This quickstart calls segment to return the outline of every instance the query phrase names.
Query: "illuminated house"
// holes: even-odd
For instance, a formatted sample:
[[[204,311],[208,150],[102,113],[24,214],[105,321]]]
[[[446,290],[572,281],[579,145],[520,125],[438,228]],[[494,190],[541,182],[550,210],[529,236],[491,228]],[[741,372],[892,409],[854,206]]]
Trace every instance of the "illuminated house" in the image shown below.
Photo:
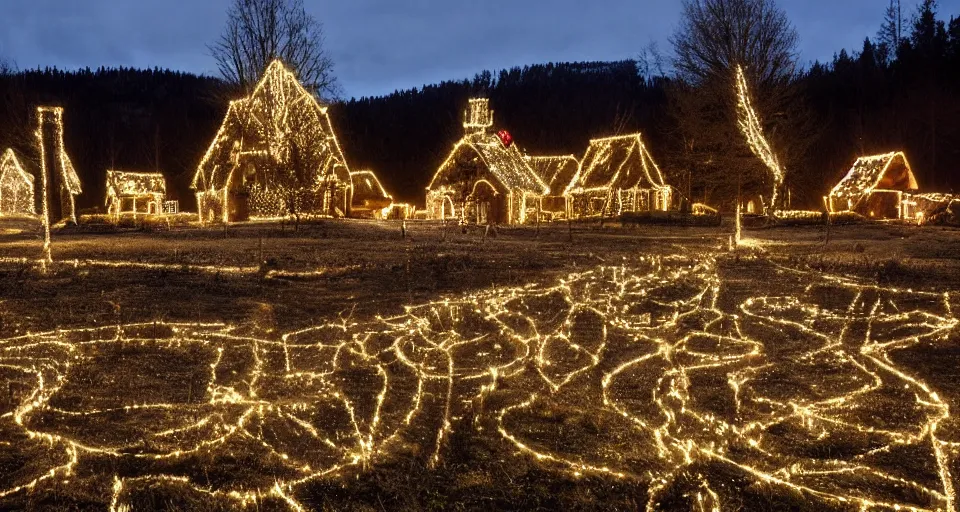
[[[463,222],[483,224],[491,223],[508,224],[519,224],[535,219],[541,198],[549,193],[549,187],[533,170],[525,157],[513,142],[512,138],[505,130],[494,134],[490,129],[493,125],[493,114],[486,99],[471,99],[464,120],[465,135],[457,144],[435,174],[428,188],[426,204],[429,219],[457,219]]]
[[[852,211],[869,218],[880,219],[913,219],[916,215],[916,203],[908,199],[910,194],[918,190],[918,184],[914,174],[903,152],[894,152],[886,154],[859,158],[848,173],[833,189],[827,199],[828,207],[831,212]]]
[[[567,156],[545,157],[529,157],[528,161],[532,168],[550,188],[550,194],[543,198],[541,206],[544,216],[552,218],[564,218],[569,215],[567,198],[562,195],[578,172],[579,168],[579,162],[573,155]]]
[[[109,214],[118,216],[124,213],[155,215],[163,213],[163,203],[166,193],[166,184],[163,175],[159,173],[137,173],[109,170],[107,174],[106,185],[106,198]]]
[[[567,196],[569,213],[574,217],[588,217],[604,215],[617,215],[627,212],[652,211],[666,211],[672,208],[673,188],[667,185],[661,172],[639,134],[596,139],[591,142],[577,173],[563,195]]]
[[[33,175],[26,171],[12,149],[7,149],[0,159],[0,215],[35,215],[35,179]]]
[[[959,209],[954,209],[960,201],[960,196],[951,194],[933,193],[905,196],[904,202],[909,203],[916,213],[914,217],[906,218],[909,220],[916,220],[920,223],[923,223],[945,214],[949,217],[958,218]]]
[[[371,171],[358,171],[350,173],[352,181],[352,195],[351,216],[361,218],[377,218],[384,209],[389,208],[393,201],[392,196],[386,192],[376,175]]]
[[[251,218],[278,218],[294,215],[344,216],[349,214],[351,181],[349,170],[333,129],[327,107],[321,105],[280,61],[272,62],[251,95],[243,99],[231,102],[224,122],[198,167],[192,186],[197,192],[198,207],[202,221],[241,221]]]
[[[66,151],[64,142],[63,107],[37,107],[38,127],[37,134],[41,158],[41,176],[45,176],[47,204],[45,206],[51,224],[64,220],[76,223],[76,215],[75,196],[82,193],[81,182]]]

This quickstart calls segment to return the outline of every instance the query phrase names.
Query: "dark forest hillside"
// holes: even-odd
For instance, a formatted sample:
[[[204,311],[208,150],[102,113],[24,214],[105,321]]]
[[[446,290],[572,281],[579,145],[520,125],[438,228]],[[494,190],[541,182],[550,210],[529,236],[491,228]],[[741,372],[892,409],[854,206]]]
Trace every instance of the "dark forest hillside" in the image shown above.
[[[481,95],[491,98],[497,128],[509,130],[520,147],[532,155],[582,154],[591,138],[642,131],[656,159],[681,191],[687,194],[689,158],[683,159],[682,137],[672,110],[671,79],[645,76],[636,60],[613,62],[545,64],[479,74],[471,80],[451,81],[376,98],[354,99],[332,105],[332,117],[351,168],[374,170],[398,200],[422,204],[425,185],[461,135],[462,111],[469,97]],[[788,170],[787,182],[797,207],[820,208],[820,200],[859,155],[905,150],[925,191],[960,191],[960,19],[939,20],[934,12],[920,12],[894,50],[888,43],[866,40],[862,50],[851,55],[841,51],[831,63],[816,63],[796,78],[806,113],[814,126],[812,149]],[[189,187],[196,166],[214,136],[229,102],[238,95],[218,79],[162,70],[103,69],[72,72],[38,70],[0,76],[0,147],[13,147],[35,158],[33,107],[39,103],[65,106],[66,146],[84,183],[85,192],[79,199],[80,208],[103,206],[105,170],[161,170],[167,175],[171,197],[180,200],[182,209],[194,209],[195,201]],[[702,188],[693,169],[688,191],[694,200],[702,199]],[[778,112],[766,116],[779,117],[797,114]]]
[[[635,61],[537,65],[478,75],[471,81],[448,82],[419,89],[397,92],[384,98],[366,98],[335,105],[333,112],[348,159],[354,168],[370,168],[382,175],[382,181],[399,199],[422,202],[425,186],[462,134],[463,110],[469,98],[478,95],[490,98],[497,128],[507,129],[522,148],[532,155],[582,154],[591,138],[637,131],[649,132],[649,138],[656,143],[664,132],[660,125],[666,120],[664,83],[643,78]]]
[[[643,79],[634,60],[608,63],[550,64],[479,75],[472,80],[444,83],[396,93],[386,97],[353,100],[332,106],[333,120],[352,169],[374,169],[398,200],[421,203],[427,181],[461,135],[462,111],[469,97],[480,94],[492,97],[498,126],[510,130],[530,154],[582,153],[591,137],[648,129],[653,140],[662,132],[653,129],[664,115],[665,98],[662,83]],[[66,145],[84,184],[84,194],[78,199],[81,209],[103,205],[105,172],[109,168],[150,171],[158,169],[166,174],[171,197],[180,200],[182,208],[193,209],[195,201],[189,187],[197,164],[216,133],[230,99],[238,96],[219,80],[169,71],[104,70],[67,72],[55,70],[29,71],[1,78],[0,126],[11,127],[0,132],[0,146],[12,147],[35,159],[33,107],[42,104],[65,106]]]
[[[67,72],[49,69],[31,71],[0,77],[0,147],[13,147],[29,158],[37,159],[36,141],[32,133],[36,129],[35,106],[40,105],[64,106],[65,142],[69,154],[83,182],[84,192],[77,200],[81,209],[103,206],[106,170],[111,168],[133,171],[162,171],[167,177],[169,194],[180,201],[182,207],[192,208],[195,201],[189,188],[197,163],[207,148],[225,113],[230,92],[220,80],[164,70],[107,69]]]

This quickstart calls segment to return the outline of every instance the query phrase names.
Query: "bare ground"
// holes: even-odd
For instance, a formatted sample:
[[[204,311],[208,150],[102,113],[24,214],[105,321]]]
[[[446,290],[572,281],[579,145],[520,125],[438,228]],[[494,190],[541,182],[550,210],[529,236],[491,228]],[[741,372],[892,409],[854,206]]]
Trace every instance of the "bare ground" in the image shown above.
[[[952,507],[960,432],[951,413],[960,407],[960,349],[952,310],[960,301],[960,231],[887,225],[832,227],[786,228],[748,231],[747,247],[728,251],[731,229],[565,225],[501,229],[494,233],[410,222],[404,239],[399,224],[327,221],[302,226],[248,225],[224,229],[94,233],[63,230],[54,234],[54,266],[42,272],[32,261],[41,253],[34,225],[6,222],[0,234],[0,475],[0,508],[53,510],[150,509],[183,510],[283,509],[354,510],[562,509],[753,510],[839,510]],[[146,403],[164,408],[128,409]]]

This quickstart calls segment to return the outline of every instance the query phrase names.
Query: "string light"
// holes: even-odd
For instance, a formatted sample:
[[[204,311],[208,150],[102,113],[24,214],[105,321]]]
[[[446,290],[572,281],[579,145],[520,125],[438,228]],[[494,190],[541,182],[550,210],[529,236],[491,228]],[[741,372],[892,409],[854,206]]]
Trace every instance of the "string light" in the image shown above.
[[[863,157],[859,158],[847,174],[831,191],[827,199],[830,210],[835,213],[848,211],[860,213],[873,218],[879,213],[871,201],[879,195],[890,195],[895,197],[895,218],[913,217],[913,213],[904,211],[904,192],[916,191],[919,187],[911,166],[903,152],[892,152],[886,154]]]
[[[785,173],[776,155],[764,134],[760,118],[753,105],[745,73],[742,66],[738,66],[736,74],[738,105],[737,109],[739,126],[753,154],[760,159],[769,170],[773,178],[773,189],[771,195],[771,208],[776,210],[779,193],[784,181]]]
[[[958,197],[950,194],[932,193],[915,193],[920,187],[904,152],[892,152],[885,154],[859,158],[845,176],[832,190],[825,202],[832,213],[853,212],[873,218],[889,218],[912,221],[923,223],[929,215],[941,208],[948,208]],[[891,209],[883,206],[883,197],[893,198],[892,207],[895,212],[890,216]]]
[[[567,209],[567,199],[563,194],[573,179],[579,169],[580,163],[572,154],[565,156],[551,156],[527,157],[530,166],[548,186],[551,193],[542,199],[542,211],[554,217],[566,217],[570,215]]]
[[[701,203],[694,203],[691,208],[693,214],[697,216],[718,215],[718,210],[705,204]]]
[[[669,211],[673,205],[673,189],[666,182],[640,134],[632,134],[592,140],[576,174],[567,186],[563,195],[568,198],[568,209],[574,218],[597,216],[610,214],[619,215],[625,212],[648,211]]]
[[[360,321],[347,316],[272,339],[250,338],[233,325],[151,323],[53,331],[0,340],[0,368],[24,376],[27,389],[11,412],[0,416],[4,431],[21,433],[0,451],[40,450],[46,467],[28,467],[5,479],[0,498],[70,479],[79,463],[96,458],[143,462],[149,468],[143,477],[114,477],[110,510],[130,510],[129,493],[139,485],[182,487],[240,509],[272,498],[296,511],[306,507],[296,499],[302,484],[321,479],[345,479],[397,457],[411,441],[426,446],[429,464],[441,462],[448,441],[460,428],[489,432],[519,457],[574,478],[584,475],[645,482],[651,511],[682,481],[693,479],[695,491],[685,495],[694,509],[719,510],[731,491],[727,481],[695,469],[709,463],[734,467],[755,485],[859,509],[952,510],[957,503],[950,468],[960,454],[949,406],[930,384],[896,363],[895,352],[947,339],[960,324],[952,312],[955,295],[876,286],[848,278],[773,266],[778,292],[749,297],[714,257],[647,257],[570,274],[553,285],[488,290],[407,307],[401,316]],[[89,372],[132,371],[161,354],[186,358],[184,371],[203,377],[200,397],[145,378],[139,385],[158,389],[134,397],[83,378]],[[183,468],[241,450],[263,458],[260,473],[202,482]],[[572,432],[581,441],[565,443],[537,424],[552,411],[573,411],[598,423],[586,434]],[[911,475],[899,468],[897,452],[928,452],[935,477]],[[124,354],[120,363],[104,364],[110,354]],[[105,374],[104,382],[124,382]]]
[[[142,173],[108,170],[106,181],[106,195],[108,207],[108,213],[117,217],[124,213],[156,215],[164,213],[164,199],[166,195],[166,182],[162,173]],[[124,210],[123,206],[126,200],[131,203],[130,210]],[[140,200],[144,211],[137,207]]]
[[[80,195],[82,191],[80,179],[65,148],[63,119],[64,109],[60,107],[52,107],[42,106],[37,108],[38,120],[38,128],[36,133],[41,155],[41,173],[46,181],[51,172],[57,172],[60,178],[60,190],[52,191],[60,196],[56,199],[61,203],[63,215],[61,219],[49,219],[57,222],[64,220],[77,223],[75,200],[75,196]],[[44,134],[45,126],[52,126],[53,131],[51,142]],[[47,202],[48,198],[44,195],[44,216],[48,217],[49,213]],[[53,170],[47,168],[48,154],[56,165]],[[53,148],[48,147],[49,142],[53,143]],[[46,192],[47,184],[44,180],[44,189]]]
[[[0,159],[0,216],[7,215],[27,215],[31,216],[36,214],[35,203],[35,181],[33,175],[25,171],[21,163],[12,149],[7,149]]]
[[[63,108],[40,106],[37,110],[38,125],[35,133],[39,148],[41,167],[41,193],[42,213],[41,218],[44,232],[43,255],[41,260],[41,267],[53,262],[50,230],[52,222],[50,208],[50,193],[54,192],[59,196],[62,218],[55,221],[68,220],[76,223],[75,201],[74,196],[79,195],[82,191],[79,179],[66,152],[63,140]],[[60,190],[49,191],[51,172],[58,172],[60,176]],[[48,147],[49,141],[44,132],[49,123],[53,128],[53,148]],[[48,169],[48,153],[53,160],[56,169]]]
[[[349,169],[333,128],[327,107],[321,105],[299,82],[294,74],[277,59],[270,64],[250,96],[230,103],[225,120],[199,165],[192,184],[196,191],[201,222],[218,221],[227,222],[245,216],[239,211],[244,207],[233,194],[248,194],[249,215],[253,218],[281,218],[292,214],[291,205],[299,212],[311,215],[345,216],[350,210],[349,198],[352,185]]]
[[[505,145],[500,136],[490,132],[493,122],[493,114],[486,99],[472,99],[466,112],[464,122],[465,134],[438,169],[427,188],[426,204],[429,218],[440,220],[452,219],[482,221],[484,207],[491,209],[486,214],[489,221],[495,221],[498,216],[504,217],[507,224],[523,224],[529,219],[534,220],[542,197],[550,194],[550,187],[530,166],[528,161],[516,144]],[[475,193],[482,188],[500,200],[488,203]],[[468,219],[467,206],[472,210],[474,219]],[[488,186],[477,187],[482,183]]]

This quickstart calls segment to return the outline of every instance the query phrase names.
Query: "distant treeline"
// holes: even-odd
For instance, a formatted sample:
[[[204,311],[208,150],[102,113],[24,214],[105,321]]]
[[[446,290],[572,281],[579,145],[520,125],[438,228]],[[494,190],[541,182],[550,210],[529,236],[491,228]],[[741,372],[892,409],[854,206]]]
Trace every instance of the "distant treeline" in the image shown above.
[[[12,147],[30,159],[39,162],[35,135],[37,105],[64,106],[65,146],[83,183],[84,193],[77,198],[79,208],[103,207],[105,198],[105,175],[107,169],[150,172],[158,169],[167,176],[169,195],[181,201],[181,207],[193,208],[195,201],[190,186],[194,171],[222,121],[232,91],[218,79],[165,70],[101,69],[94,71],[88,69],[72,72],[65,72],[53,69],[24,71],[13,75],[0,76],[0,148]]]
[[[887,42],[866,40],[861,51],[853,54],[841,51],[830,64],[815,63],[801,78],[802,91],[820,126],[817,139],[803,168],[795,170],[801,183],[808,183],[811,189],[819,182],[835,183],[856,156],[901,149],[905,151],[923,190],[960,193],[960,17],[951,17],[949,22],[938,20],[933,11],[922,8],[912,22],[903,24],[903,32],[898,39]],[[821,188],[821,197],[830,189]]]
[[[641,74],[636,61],[603,63],[546,64],[478,74],[473,80],[453,81],[395,93],[386,97],[355,99],[335,106],[332,111],[348,159],[353,167],[372,169],[382,176],[383,183],[398,198],[409,201],[422,201],[429,180],[463,134],[462,122],[467,100],[477,95],[490,98],[496,127],[508,130],[519,145],[531,155],[583,155],[591,138],[640,131],[648,132],[655,146],[661,145],[662,125],[667,122],[665,88],[661,80],[648,80]]]
[[[682,168],[682,139],[671,110],[671,79],[644,75],[638,61],[619,62],[547,64],[479,74],[471,80],[445,82],[382,97],[356,99],[332,105],[333,120],[351,168],[374,170],[397,199],[421,204],[430,177],[462,134],[462,117],[467,98],[479,95],[490,97],[497,127],[509,130],[519,145],[531,155],[582,154],[591,138],[642,131],[655,157],[680,190],[698,198],[697,176]],[[960,20],[943,21],[918,19],[893,51],[869,40],[857,54],[839,53],[831,64],[816,63],[797,78],[815,128],[812,149],[790,173],[788,180],[796,206],[815,207],[858,155],[905,149],[924,190],[960,191]],[[79,200],[81,209],[103,205],[104,174],[107,169],[164,171],[170,194],[190,210],[195,202],[189,186],[195,169],[220,124],[229,100],[238,94],[218,79],[162,70],[102,69],[71,72],[40,70],[0,76],[0,144],[35,158],[33,107],[39,103],[65,106],[66,144],[86,190]],[[765,116],[791,115],[774,111]]]

